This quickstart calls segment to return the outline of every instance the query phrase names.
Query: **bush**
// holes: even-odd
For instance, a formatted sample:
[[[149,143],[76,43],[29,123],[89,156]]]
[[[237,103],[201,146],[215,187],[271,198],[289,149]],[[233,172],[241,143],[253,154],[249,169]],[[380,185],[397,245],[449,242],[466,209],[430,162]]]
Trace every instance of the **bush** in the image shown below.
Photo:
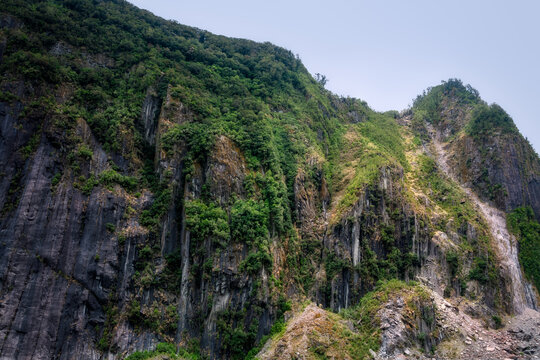
[[[51,180],[51,186],[54,187],[60,182],[62,175],[62,173],[56,173]]]
[[[219,206],[212,204],[206,204],[200,200],[192,200],[185,203],[186,213],[186,225],[188,230],[191,231],[191,237],[194,242],[200,243],[206,239],[212,239],[212,241],[222,247],[225,247],[230,235],[227,213]]]
[[[502,321],[501,317],[497,315],[493,315],[492,318],[493,321],[496,329],[500,329],[502,326]]]
[[[272,265],[272,259],[269,253],[265,251],[259,251],[250,253],[239,265],[239,270],[253,275],[257,274],[264,267],[268,270]]]
[[[79,146],[77,153],[78,156],[80,157],[88,160],[92,158],[93,154],[92,150],[85,144],[83,144]]]
[[[112,223],[107,223],[106,226],[107,231],[110,231],[108,232],[114,233],[116,228],[114,224]]]
[[[171,201],[172,195],[172,191],[167,188],[158,191],[155,199],[152,204],[150,208],[142,211],[140,218],[140,223],[144,226],[149,228],[154,231],[157,231],[158,226],[162,217],[165,215],[169,208]]]
[[[100,175],[99,179],[100,183],[106,186],[110,186],[114,184],[117,184],[123,187],[129,191],[134,191],[137,186],[137,178],[130,176],[125,176],[120,174],[116,171],[112,169],[104,170]]]
[[[250,245],[263,243],[267,240],[269,235],[267,226],[268,220],[267,210],[263,204],[252,199],[246,200],[239,200],[236,201],[231,209],[231,230],[232,240],[238,242]]]

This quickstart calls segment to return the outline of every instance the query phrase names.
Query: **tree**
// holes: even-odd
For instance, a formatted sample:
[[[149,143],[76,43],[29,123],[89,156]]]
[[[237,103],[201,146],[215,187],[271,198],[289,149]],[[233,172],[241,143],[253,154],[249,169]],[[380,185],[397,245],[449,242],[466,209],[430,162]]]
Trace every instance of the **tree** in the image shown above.
[[[325,75],[318,73],[315,74],[315,79],[320,85],[324,87],[328,81],[329,81]]]

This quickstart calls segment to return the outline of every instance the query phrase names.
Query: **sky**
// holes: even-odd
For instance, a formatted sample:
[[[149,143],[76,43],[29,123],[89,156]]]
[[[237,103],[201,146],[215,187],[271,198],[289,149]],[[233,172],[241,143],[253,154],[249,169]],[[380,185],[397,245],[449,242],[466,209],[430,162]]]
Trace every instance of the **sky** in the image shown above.
[[[159,0],[130,0],[134,5],[148,10],[159,16],[222,35],[259,41],[268,41],[288,49],[299,56],[311,74],[322,73],[329,79],[326,88],[339,95],[355,97],[367,101],[372,108],[379,111],[404,109],[411,105],[413,99],[425,89],[450,78],[458,78],[477,89],[485,101],[501,105],[511,116],[524,136],[528,138],[536,152],[540,153],[540,27],[540,0],[461,0],[445,1],[423,0],[359,0],[355,1],[287,0],[199,0],[181,1]]]

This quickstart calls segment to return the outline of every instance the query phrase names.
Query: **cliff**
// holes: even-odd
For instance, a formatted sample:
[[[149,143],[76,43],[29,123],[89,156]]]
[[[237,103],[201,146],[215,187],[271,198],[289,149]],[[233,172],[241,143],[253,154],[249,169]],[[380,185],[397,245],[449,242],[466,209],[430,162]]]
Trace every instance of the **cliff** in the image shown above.
[[[456,303],[479,323],[496,328],[503,317],[536,310],[535,272],[539,265],[533,261],[522,272],[520,246],[530,237],[506,228],[506,212],[530,205],[534,224],[540,213],[540,160],[501,107],[485,105],[476,92],[453,79],[427,92],[408,111],[377,113],[361,100],[339,97],[325,90],[290,51],[269,44],[222,37],[155,17],[123,1],[53,0],[30,2],[7,0],[0,5],[0,249],[0,357],[27,359],[116,359],[165,353],[188,358],[275,358],[280,350],[333,357],[340,349],[326,343],[335,336],[348,350],[339,356],[398,356],[409,346],[418,356],[456,340],[452,331],[443,331],[443,321],[458,321],[439,308]],[[289,341],[306,321],[320,336],[298,344]],[[371,347],[348,347],[365,338]],[[364,337],[379,326],[385,327],[371,338]]]

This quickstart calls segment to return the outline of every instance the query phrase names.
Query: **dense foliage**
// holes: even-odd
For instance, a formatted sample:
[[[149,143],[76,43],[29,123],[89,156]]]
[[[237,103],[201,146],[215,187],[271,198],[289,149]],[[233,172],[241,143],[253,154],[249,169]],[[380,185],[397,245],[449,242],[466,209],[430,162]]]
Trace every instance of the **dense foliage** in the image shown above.
[[[472,118],[468,125],[467,132],[474,137],[485,136],[488,134],[498,130],[504,133],[517,133],[518,130],[513,121],[510,117],[499,105],[495,104],[489,105],[481,104],[475,108],[472,114]]]
[[[527,279],[533,283],[540,290],[540,226],[531,207],[521,207],[514,210],[508,215],[507,220],[510,230],[519,238],[519,259],[525,275]]]
[[[431,87],[424,91],[422,95],[418,95],[414,101],[413,106],[416,120],[426,121],[434,123],[438,123],[441,119],[442,101],[445,99],[453,99],[458,105],[469,105],[473,106],[482,102],[479,95],[478,91],[469,85],[464,85],[460,79],[450,79],[447,81],[442,81],[442,84],[434,87]]]

